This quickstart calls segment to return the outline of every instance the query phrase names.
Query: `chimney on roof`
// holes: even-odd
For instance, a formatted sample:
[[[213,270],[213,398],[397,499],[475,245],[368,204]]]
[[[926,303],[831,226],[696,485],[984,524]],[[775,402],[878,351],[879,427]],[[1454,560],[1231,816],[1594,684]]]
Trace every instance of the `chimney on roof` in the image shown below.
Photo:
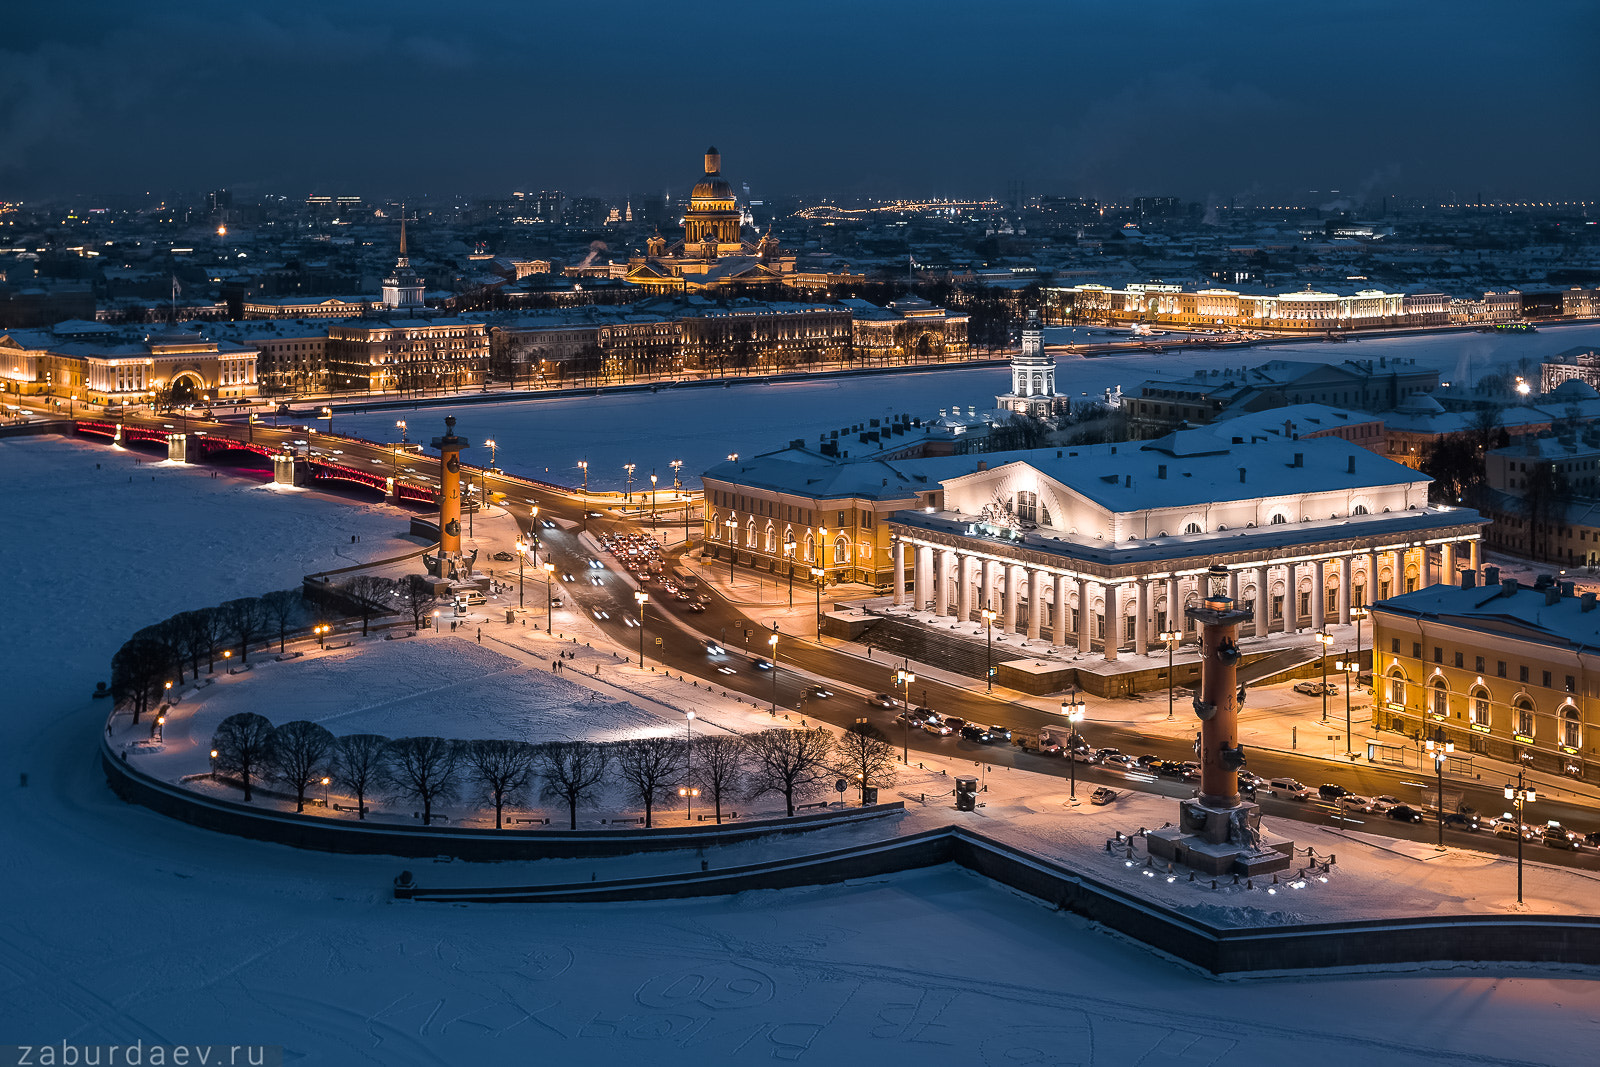
[[[1125,475],[1125,488],[1131,488],[1132,484],[1132,478],[1131,474],[1127,474],[1129,475]]]
[[[1596,594],[1592,592],[1586,592],[1581,595],[1581,601],[1580,612],[1585,613],[1592,611],[1596,605]]]
[[[1347,474],[1355,474],[1356,458],[1354,454],[1347,457]]]
[[[987,463],[984,459],[977,461],[976,471],[981,472],[987,470]]]
[[[1564,598],[1572,598],[1575,594],[1575,582],[1570,580],[1564,580],[1559,583],[1560,595]]]
[[[1246,482],[1246,468],[1242,467],[1238,468],[1239,474],[1239,480],[1241,484]]]
[[[1159,479],[1167,479],[1167,466],[1163,464],[1164,465],[1158,465],[1158,471],[1157,475]]]
[[[1544,602],[1546,606],[1551,606],[1559,603],[1561,596],[1561,590],[1559,586],[1553,584],[1544,588]]]
[[[1304,466],[1304,454],[1299,452],[1293,453],[1293,461],[1291,466],[1295,468],[1300,468]]]
[[[1463,589],[1475,589],[1477,572],[1469,569],[1460,571],[1460,587]]]
[[[1483,569],[1485,587],[1500,584],[1499,567],[1491,565],[1486,565]]]

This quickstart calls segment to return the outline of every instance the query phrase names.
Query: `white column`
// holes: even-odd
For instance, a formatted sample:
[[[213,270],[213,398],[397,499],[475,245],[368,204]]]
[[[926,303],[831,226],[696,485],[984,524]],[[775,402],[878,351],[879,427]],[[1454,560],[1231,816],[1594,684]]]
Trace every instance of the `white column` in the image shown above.
[[[963,623],[969,620],[971,613],[971,575],[972,557],[962,554],[957,556],[956,601],[956,617]]]
[[[1440,546],[1441,566],[1440,583],[1450,585],[1457,584],[1455,543],[1451,542],[1446,542]]]
[[[1229,570],[1228,589],[1228,597],[1235,602],[1236,609],[1240,598],[1241,572],[1237,567]]]
[[[1376,551],[1369,549],[1366,554],[1366,578],[1364,596],[1365,606],[1370,607],[1378,598],[1378,555]]]
[[[1175,575],[1167,579],[1167,628],[1181,633],[1185,629],[1183,608],[1179,593],[1180,581]]]
[[[1401,548],[1391,550],[1389,554],[1391,562],[1391,573],[1390,596],[1397,596],[1405,593],[1405,564],[1406,550]]]
[[[1067,638],[1068,607],[1066,593],[1066,576],[1061,574],[1055,574],[1053,582],[1053,629],[1052,644],[1058,647],[1065,647]]]
[[[1120,643],[1120,617],[1118,607],[1118,586],[1108,584],[1105,588],[1104,605],[1105,633],[1104,648],[1104,658],[1109,661],[1118,659],[1118,647]]]
[[[993,564],[987,560],[981,560],[976,563],[978,570],[979,610],[992,610],[993,593],[992,580]]]
[[[1325,625],[1325,565],[1323,560],[1319,559],[1312,562],[1312,581],[1313,587],[1311,601],[1311,619],[1313,630],[1322,631]]]
[[[938,582],[938,592],[937,615],[946,616],[951,614],[953,609],[955,588],[954,572],[958,567],[953,549],[941,548],[937,552]]]
[[[1480,567],[1480,552],[1481,542],[1477,537],[1468,542],[1469,546],[1469,567],[1476,572]]]
[[[913,607],[918,610],[926,609],[931,599],[930,561],[931,549],[923,545],[914,545],[913,570]]]
[[[1016,625],[1020,572],[1020,567],[1015,564],[1001,564],[1003,584],[1002,628],[1004,633],[1015,633],[1017,629]]]
[[[897,540],[892,546],[893,582],[893,605],[898,607],[903,605],[905,601],[904,543]]]
[[[1041,571],[1030,567],[1027,572],[1028,607],[1028,621],[1026,629],[1026,637],[1031,640],[1039,639],[1041,635],[1044,609],[1041,597]]]
[[[1269,606],[1270,590],[1268,583],[1269,571],[1267,566],[1257,566],[1256,571],[1257,594],[1255,602],[1255,635],[1259,637],[1266,636],[1270,628]]]
[[[1151,601],[1148,578],[1138,578],[1136,585],[1136,597],[1135,654],[1142,656],[1146,654],[1151,606]]]
[[[1338,608],[1340,625],[1349,625],[1351,621],[1352,581],[1354,566],[1354,556],[1344,556],[1338,559],[1340,571],[1339,580]]]
[[[1088,579],[1079,577],[1077,581],[1078,587],[1078,648],[1081,653],[1086,653],[1092,650],[1092,637],[1093,633]]]

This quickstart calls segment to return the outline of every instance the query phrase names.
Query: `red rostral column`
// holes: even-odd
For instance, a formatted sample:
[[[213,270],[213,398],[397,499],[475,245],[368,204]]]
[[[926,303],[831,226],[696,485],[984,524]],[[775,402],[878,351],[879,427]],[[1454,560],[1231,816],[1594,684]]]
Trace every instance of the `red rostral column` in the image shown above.
[[[1195,620],[1201,628],[1201,685],[1193,706],[1201,722],[1198,757],[1201,767],[1200,803],[1209,808],[1227,808],[1239,805],[1238,772],[1245,762],[1238,740],[1238,713],[1240,705],[1237,666],[1240,655],[1237,642],[1239,625],[1251,617],[1249,612],[1234,609],[1233,601],[1224,593],[1227,569],[1216,565],[1208,573],[1209,581],[1224,583],[1222,587],[1206,595],[1199,607],[1187,609],[1188,617]]]
[[[448,415],[445,419],[447,429],[445,436],[432,438],[432,446],[441,452],[441,491],[439,521],[441,558],[455,557],[460,555],[461,474],[460,451],[470,446],[470,441],[455,434],[454,429],[456,418]]]

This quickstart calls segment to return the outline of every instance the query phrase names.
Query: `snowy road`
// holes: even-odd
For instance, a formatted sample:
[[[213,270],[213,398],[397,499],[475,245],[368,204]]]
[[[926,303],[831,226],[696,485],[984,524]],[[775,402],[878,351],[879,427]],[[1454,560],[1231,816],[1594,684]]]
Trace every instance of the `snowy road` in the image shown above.
[[[392,902],[388,883],[402,863],[380,857],[338,857],[219,837],[121,803],[105,788],[94,750],[105,708],[86,696],[125,633],[174,611],[253,590],[280,588],[351,553],[351,533],[377,556],[401,524],[388,512],[309,494],[280,495],[179,467],[135,466],[133,456],[48,439],[0,443],[0,492],[17,504],[0,542],[19,577],[0,625],[0,748],[6,801],[0,921],[0,1041],[262,1042],[286,1046],[286,1062],[310,1064],[676,1064],[835,1063],[847,1056],[899,1064],[1207,1064],[1361,1059],[1374,1064],[1588,1063],[1600,1026],[1595,983],[1571,979],[1478,977],[1468,968],[1449,974],[1215,982],[960,871],[940,869],[854,885],[657,905],[449,908]]]

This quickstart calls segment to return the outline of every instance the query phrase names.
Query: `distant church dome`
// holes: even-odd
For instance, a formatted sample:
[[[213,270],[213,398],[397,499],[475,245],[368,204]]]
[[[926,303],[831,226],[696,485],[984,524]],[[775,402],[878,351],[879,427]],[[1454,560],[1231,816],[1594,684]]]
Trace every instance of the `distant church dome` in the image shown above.
[[[1551,397],[1560,399],[1564,401],[1576,401],[1596,399],[1600,399],[1600,393],[1591,386],[1577,378],[1571,378],[1557,386],[1550,394]]]

